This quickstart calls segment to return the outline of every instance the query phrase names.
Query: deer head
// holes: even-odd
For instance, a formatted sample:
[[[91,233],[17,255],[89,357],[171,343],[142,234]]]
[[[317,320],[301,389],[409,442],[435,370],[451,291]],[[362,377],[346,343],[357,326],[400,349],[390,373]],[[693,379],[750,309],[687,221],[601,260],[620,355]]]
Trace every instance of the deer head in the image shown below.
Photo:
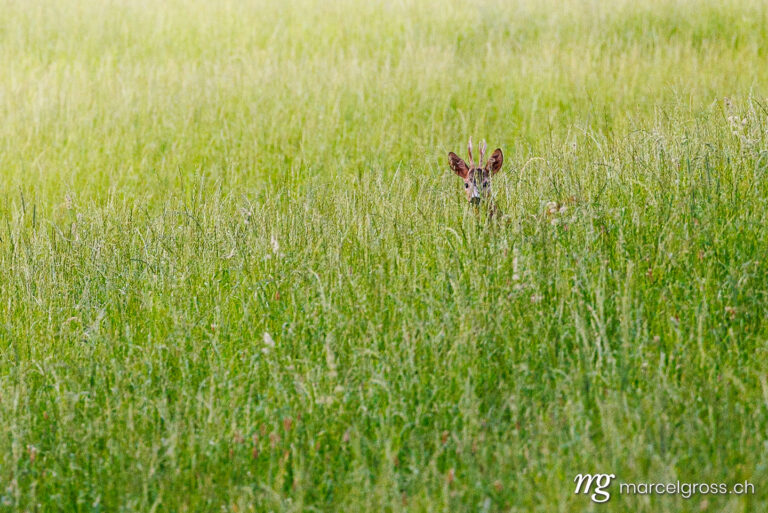
[[[455,153],[451,152],[448,154],[450,167],[456,174],[464,180],[464,188],[467,199],[471,205],[478,205],[484,199],[490,199],[491,183],[491,177],[501,169],[503,161],[503,155],[501,149],[496,149],[487,161],[483,168],[483,162],[487,148],[485,141],[479,145],[480,155],[479,165],[475,167],[472,152],[472,142],[470,136],[468,147],[469,165]]]

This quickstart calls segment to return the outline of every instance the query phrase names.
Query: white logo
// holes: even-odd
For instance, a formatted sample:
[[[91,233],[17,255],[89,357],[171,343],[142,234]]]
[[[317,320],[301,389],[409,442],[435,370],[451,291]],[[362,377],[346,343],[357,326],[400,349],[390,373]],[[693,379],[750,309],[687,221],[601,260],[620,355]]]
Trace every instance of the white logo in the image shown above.
[[[589,493],[592,487],[593,482],[595,482],[594,492],[591,496],[591,500],[596,503],[602,503],[607,502],[610,498],[610,494],[605,490],[610,486],[611,482],[616,476],[613,474],[579,474],[574,478],[574,482],[577,483],[576,488],[574,493],[577,494],[581,492],[585,494]],[[583,492],[582,491],[582,485],[584,485]]]

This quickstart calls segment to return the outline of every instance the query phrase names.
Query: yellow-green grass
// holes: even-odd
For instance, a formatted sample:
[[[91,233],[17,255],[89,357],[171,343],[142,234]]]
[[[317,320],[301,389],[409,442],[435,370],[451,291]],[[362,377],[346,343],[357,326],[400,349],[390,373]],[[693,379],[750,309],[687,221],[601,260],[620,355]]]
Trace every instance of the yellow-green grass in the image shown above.
[[[768,214],[768,65],[768,7],[761,1],[586,1],[202,2],[0,0],[0,511],[762,511],[768,509]],[[469,136],[505,150],[505,166],[492,185],[504,222],[490,223],[470,210],[445,158],[449,150],[463,154]],[[620,496],[617,482],[677,482],[755,483],[754,495]],[[616,473],[610,503],[601,506],[574,492],[576,473]],[[566,205],[562,213],[546,214],[550,200]]]

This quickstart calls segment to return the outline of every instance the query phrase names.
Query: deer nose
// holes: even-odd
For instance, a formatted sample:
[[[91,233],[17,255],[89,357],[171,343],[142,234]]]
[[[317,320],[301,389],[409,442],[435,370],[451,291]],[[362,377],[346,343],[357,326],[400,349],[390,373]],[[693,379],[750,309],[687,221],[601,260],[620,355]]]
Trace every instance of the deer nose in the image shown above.
[[[477,195],[470,197],[470,203],[473,205],[477,205],[480,203],[481,199],[482,198],[478,195]]]

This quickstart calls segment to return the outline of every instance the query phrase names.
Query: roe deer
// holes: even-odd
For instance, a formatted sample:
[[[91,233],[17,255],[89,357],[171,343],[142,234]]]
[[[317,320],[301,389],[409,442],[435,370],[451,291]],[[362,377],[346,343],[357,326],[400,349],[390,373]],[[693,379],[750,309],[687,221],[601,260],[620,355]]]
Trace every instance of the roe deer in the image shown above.
[[[489,218],[492,218],[500,214],[491,195],[491,177],[501,170],[503,162],[503,155],[501,149],[497,148],[487,161],[483,168],[483,161],[487,147],[485,140],[479,145],[480,155],[479,165],[475,167],[472,154],[472,141],[470,136],[468,147],[469,165],[455,153],[449,152],[448,156],[451,169],[464,180],[464,186],[467,199],[471,205],[478,206],[482,201],[486,200]]]

